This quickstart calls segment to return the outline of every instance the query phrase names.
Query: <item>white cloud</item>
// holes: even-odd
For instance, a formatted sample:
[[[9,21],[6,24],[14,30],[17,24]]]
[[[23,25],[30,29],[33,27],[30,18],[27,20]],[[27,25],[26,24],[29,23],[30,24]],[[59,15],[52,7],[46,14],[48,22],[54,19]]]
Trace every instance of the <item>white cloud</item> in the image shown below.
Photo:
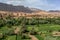
[[[23,5],[32,6],[30,7],[34,6],[38,6],[49,7],[56,6],[53,4],[48,3],[48,0],[26,0],[23,4]]]
[[[48,0],[7,0],[6,3],[16,5],[24,5],[25,6],[38,8],[45,9],[52,9],[57,5],[49,3],[48,4]]]
[[[9,4],[18,5],[22,2],[20,1],[7,1],[6,3]]]
[[[12,4],[14,4],[14,2],[18,4],[19,2],[23,4],[29,4],[33,5],[38,4],[47,3],[45,1],[47,0],[23,0],[25,1],[17,0],[8,0],[7,3]]]

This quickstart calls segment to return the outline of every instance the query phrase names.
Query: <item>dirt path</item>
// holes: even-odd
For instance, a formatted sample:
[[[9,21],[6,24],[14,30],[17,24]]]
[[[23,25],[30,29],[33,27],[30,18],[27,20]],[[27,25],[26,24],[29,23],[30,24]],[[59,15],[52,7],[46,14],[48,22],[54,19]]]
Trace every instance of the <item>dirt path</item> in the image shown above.
[[[16,34],[20,31],[18,27],[17,28],[16,27],[14,31],[15,33]]]
[[[33,35],[29,35],[30,38],[31,36],[31,40],[39,40]],[[19,32],[19,28],[18,27],[13,31],[17,34]]]
[[[31,40],[39,40],[33,35],[29,35],[31,38]]]

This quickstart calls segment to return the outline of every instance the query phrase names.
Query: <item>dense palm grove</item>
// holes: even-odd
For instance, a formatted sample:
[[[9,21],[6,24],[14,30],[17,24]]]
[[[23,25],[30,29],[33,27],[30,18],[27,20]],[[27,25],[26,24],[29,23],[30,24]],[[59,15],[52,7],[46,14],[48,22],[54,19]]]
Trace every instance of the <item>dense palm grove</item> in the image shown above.
[[[30,19],[23,17],[15,18],[9,17],[5,17],[7,18],[0,18],[0,27],[7,26],[11,26],[9,27],[14,26],[22,25],[20,24],[24,21],[25,24],[27,25],[31,25],[44,24],[60,24],[60,18],[35,18],[33,17]]]
[[[30,18],[23,17],[15,18],[8,16],[9,17],[1,18],[0,19],[0,40],[6,40],[8,36],[15,35],[16,35],[16,40],[18,40],[17,37],[18,36],[22,38],[19,39],[26,39],[24,38],[30,39],[30,36],[29,38],[28,34],[35,35],[39,35],[40,30],[39,32],[38,27],[40,27],[40,25],[47,24],[49,24],[60,25],[60,18],[39,18],[33,17],[29,19]],[[14,31],[19,28],[20,28],[19,31],[20,32],[15,33]],[[28,27],[30,25],[32,25],[32,27],[29,31]],[[3,31],[2,29],[3,27],[7,27],[7,29]],[[54,30],[47,30],[47,32],[52,32]],[[37,27],[35,27],[36,24]],[[56,30],[59,31],[60,31],[60,30]],[[48,27],[47,29],[49,29]],[[43,40],[42,38],[41,40]],[[41,34],[41,33],[40,32],[40,34]],[[19,36],[19,35],[20,35],[21,36]]]

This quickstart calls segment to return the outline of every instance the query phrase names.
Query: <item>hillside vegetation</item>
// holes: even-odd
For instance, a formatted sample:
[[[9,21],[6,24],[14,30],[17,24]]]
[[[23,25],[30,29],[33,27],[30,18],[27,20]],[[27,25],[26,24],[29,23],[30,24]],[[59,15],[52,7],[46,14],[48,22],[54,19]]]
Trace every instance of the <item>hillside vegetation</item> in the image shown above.
[[[13,17],[8,16],[4,18],[0,18],[0,36],[1,34],[0,39],[3,40],[9,40],[7,39],[12,40],[10,39],[15,40],[20,40],[18,39],[25,40],[23,39],[30,40],[31,39],[29,35],[34,35],[40,40],[40,39],[43,40],[49,39],[50,40],[48,37],[51,37],[51,39],[54,39],[54,35],[53,37],[52,32],[56,31],[60,32],[60,18],[40,18],[32,17],[31,19],[24,17],[13,18]],[[55,37],[55,39],[59,39],[59,37]],[[12,39],[13,36],[14,39]],[[40,36],[39,37],[39,35],[40,35]]]

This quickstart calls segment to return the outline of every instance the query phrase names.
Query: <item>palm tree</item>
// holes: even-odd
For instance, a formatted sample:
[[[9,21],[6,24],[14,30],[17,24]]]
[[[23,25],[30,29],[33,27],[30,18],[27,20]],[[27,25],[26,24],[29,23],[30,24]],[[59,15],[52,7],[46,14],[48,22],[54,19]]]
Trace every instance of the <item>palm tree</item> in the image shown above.
[[[17,35],[16,33],[16,40],[17,40],[19,33],[22,37],[23,33],[26,33],[26,17],[21,17],[21,21],[20,19],[21,23],[20,31]]]

